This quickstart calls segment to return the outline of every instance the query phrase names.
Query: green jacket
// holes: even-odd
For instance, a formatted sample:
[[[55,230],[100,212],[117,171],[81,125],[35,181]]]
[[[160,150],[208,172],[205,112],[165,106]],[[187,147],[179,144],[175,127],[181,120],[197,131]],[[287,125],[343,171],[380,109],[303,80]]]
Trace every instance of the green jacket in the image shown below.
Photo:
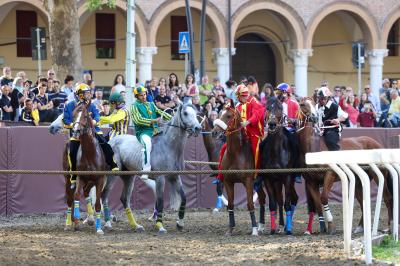
[[[159,114],[159,116],[163,115],[164,120],[171,120],[172,116],[156,107],[153,102],[147,102],[143,103],[137,100],[132,106],[131,114],[134,125],[137,138],[140,140],[141,135],[145,134],[151,137],[159,132],[157,123],[151,124],[151,119],[156,119]]]

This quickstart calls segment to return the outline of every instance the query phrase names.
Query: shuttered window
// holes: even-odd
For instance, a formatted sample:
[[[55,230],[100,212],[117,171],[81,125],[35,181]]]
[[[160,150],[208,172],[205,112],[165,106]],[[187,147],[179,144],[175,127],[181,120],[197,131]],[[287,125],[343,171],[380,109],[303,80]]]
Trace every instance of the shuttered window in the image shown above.
[[[115,58],[115,14],[96,13],[96,58]]]
[[[31,34],[31,27],[37,27],[37,15],[35,11],[16,10],[16,28],[17,26],[16,32],[17,36],[16,37],[17,57],[32,57]]]
[[[389,33],[389,34],[387,42],[388,56],[399,56],[400,40],[400,20],[397,20],[392,27]]]
[[[187,25],[186,16],[171,16],[171,39],[170,43],[171,47],[171,59],[174,60],[184,60],[185,58],[184,54],[179,54],[179,32],[182,32],[187,31]]]

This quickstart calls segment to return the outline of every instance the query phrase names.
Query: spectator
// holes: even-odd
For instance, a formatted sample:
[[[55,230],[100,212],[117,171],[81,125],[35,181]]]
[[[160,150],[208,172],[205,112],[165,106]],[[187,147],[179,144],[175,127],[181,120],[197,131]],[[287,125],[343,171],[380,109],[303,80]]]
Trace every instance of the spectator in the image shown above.
[[[230,79],[225,83],[226,85],[225,92],[226,96],[228,99],[232,99],[234,101],[235,105],[238,101],[236,97],[235,88],[236,90],[236,82],[234,80]]]
[[[39,93],[36,96],[34,100],[34,104],[35,102],[39,111],[39,114],[40,122],[43,122],[46,116],[48,110],[52,108],[54,106],[53,105],[52,101],[49,101],[48,96],[48,95],[46,92],[47,89],[46,84],[42,83],[40,83],[38,89],[39,89]]]
[[[21,71],[17,73],[16,76],[16,77],[20,77],[24,83],[27,79],[26,73],[23,71]]]
[[[88,84],[89,81],[92,80],[93,80],[91,73],[87,71],[85,71],[83,75],[83,83]]]
[[[198,112],[201,113],[203,112],[202,107],[200,103],[200,97],[198,94],[196,97],[195,95],[192,99],[192,104],[196,107]]]
[[[367,98],[367,100],[371,102],[373,110],[375,110],[375,112],[380,113],[381,111],[380,101],[378,95],[372,92],[371,88],[369,84],[367,84],[366,86],[365,84],[364,90],[366,94]]]
[[[126,91],[126,83],[123,75],[121,74],[117,74],[114,79],[113,86],[110,94],[112,94],[116,92],[119,93],[121,93],[121,91]]]
[[[297,89],[294,83],[293,82],[290,86],[291,95],[292,99],[298,102],[302,101],[301,100],[301,98],[297,93]]]
[[[150,81],[150,84],[146,87],[147,89],[147,102],[154,102],[155,98],[159,93],[159,88],[157,86],[157,82],[156,78],[152,78]]]
[[[398,85],[397,80],[392,80],[392,84],[391,82],[392,86],[392,87],[390,88],[395,89],[398,91]]]
[[[85,82],[87,83],[86,84],[90,87],[92,96],[93,99],[95,93],[96,87],[94,86],[96,86],[94,81],[93,80],[89,80]]]
[[[12,85],[13,79],[11,74],[11,68],[7,66],[3,68],[3,76],[0,77],[0,86],[2,86],[7,85],[11,87]]]
[[[2,95],[0,101],[0,107],[2,110],[3,115],[2,116],[2,120],[9,121],[11,121],[13,109],[11,105],[11,99],[9,96],[11,89],[9,85],[4,85],[1,87]]]
[[[103,97],[103,90],[101,89],[96,89],[95,92],[95,98],[92,102],[96,107],[99,111],[99,113],[102,109]]]
[[[360,113],[357,119],[357,123],[359,127],[374,127],[376,116],[377,118],[377,113],[373,110],[372,105],[369,101],[366,101],[363,106],[362,109],[364,111],[360,112]]]
[[[173,99],[172,95],[171,95],[174,91],[176,95],[180,90],[181,90],[178,78],[176,74],[174,73],[170,73],[168,80],[168,82],[167,95],[171,97],[171,99]]]
[[[24,105],[24,107],[21,112],[21,116],[20,116],[19,120],[24,122],[31,123],[36,126],[40,125],[39,124],[39,115],[35,105],[31,99],[26,99]]]
[[[47,79],[53,79],[53,80],[57,78],[56,75],[55,71],[53,69],[49,69],[47,72]]]
[[[343,97],[341,87],[337,85],[337,86],[334,87],[334,93],[332,99],[332,101],[338,105],[341,103]]]
[[[220,79],[217,77],[216,76],[213,80],[213,85],[212,92],[217,98],[222,95],[223,96],[225,96],[225,92],[223,87],[220,82]]]
[[[239,80],[240,80],[239,83],[239,85],[242,84],[247,86],[248,85],[248,81],[246,77],[245,76],[241,76]]]
[[[346,101],[348,100],[349,96],[351,96],[351,95],[355,97],[354,100],[356,106],[358,106],[358,105],[360,101],[358,97],[356,97],[353,91],[353,88],[349,86],[345,88],[347,89],[346,90],[345,93],[342,98],[340,103],[339,104],[339,105],[342,109],[343,110],[345,106],[344,106]]]
[[[208,99],[212,92],[213,86],[212,84],[209,84],[209,80],[208,75],[204,75],[202,78],[202,81],[200,86],[199,87],[200,104],[203,105]]]
[[[58,117],[62,112],[63,111],[59,109],[60,103],[61,102],[57,99],[53,99],[52,101],[51,99],[52,106],[53,107],[48,110],[47,110],[46,114],[42,122],[46,122],[51,123],[57,119]]]
[[[23,79],[20,77],[16,77],[13,82],[13,87],[12,91],[10,95],[11,101],[11,105],[13,109],[13,111],[11,115],[11,120],[16,122],[19,120],[20,112],[22,108],[24,105],[25,97],[24,99],[23,88]]]
[[[209,119],[208,121],[210,126],[212,127],[214,126],[214,122],[218,117],[218,113],[215,111],[211,111],[210,114],[211,115],[207,118]]]
[[[158,108],[162,110],[167,112],[167,113],[171,114],[173,113],[172,109],[175,107],[175,103],[172,100],[166,93],[166,87],[162,85],[160,88],[159,94],[155,97],[155,103]]]
[[[259,89],[258,84],[255,78],[256,77],[250,76],[247,79],[248,84],[247,87],[251,96],[256,96],[258,99],[259,95]]]
[[[102,107],[100,113],[101,116],[106,116],[110,115],[110,106],[108,101],[107,100],[103,100]]]
[[[188,74],[186,77],[185,81],[185,85],[183,88],[184,97],[183,98],[183,103],[192,103],[192,97],[199,95],[199,90],[195,83],[195,79],[193,75],[192,74]]]
[[[353,128],[356,127],[357,127],[357,120],[359,113],[358,106],[355,102],[355,98],[354,94],[349,94],[344,103],[344,106],[343,111],[345,111],[349,116],[349,126]]]
[[[391,103],[388,112],[388,116],[389,120],[393,127],[399,127],[400,125],[400,98],[396,89],[391,89],[390,91]]]
[[[379,118],[378,126],[382,126],[385,127],[390,126],[385,123],[387,122],[389,107],[390,109],[391,97],[389,87],[390,87],[390,83],[389,79],[384,79],[382,82],[382,88],[379,89],[379,93],[380,105],[381,115]]]
[[[39,91],[38,87],[40,83],[42,84],[46,84],[47,87],[48,80],[47,78],[42,76],[38,76],[38,79],[35,84],[35,87],[31,88],[31,92],[35,95],[36,95],[40,92]]]
[[[54,93],[54,83],[53,79],[48,79],[47,82],[47,93],[50,94]]]
[[[60,104],[59,104],[58,108],[61,110],[64,110],[65,104],[65,103],[67,100],[67,95],[63,92],[60,91],[60,81],[58,80],[53,80],[53,93],[49,93],[48,96],[49,100],[54,101],[54,100],[58,100]]]
[[[68,97],[69,95],[74,92],[74,77],[71,75],[67,75],[64,81],[64,85],[61,87],[60,91],[66,94],[68,99]]]

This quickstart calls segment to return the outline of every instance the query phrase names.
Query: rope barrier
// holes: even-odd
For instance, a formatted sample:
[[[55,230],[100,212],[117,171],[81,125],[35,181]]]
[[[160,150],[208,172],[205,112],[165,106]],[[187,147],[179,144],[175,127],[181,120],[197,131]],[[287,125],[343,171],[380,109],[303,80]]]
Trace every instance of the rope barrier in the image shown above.
[[[223,174],[231,174],[270,173],[282,174],[283,173],[294,173],[317,172],[325,172],[332,169],[328,167],[321,167],[317,168],[302,168],[280,169],[254,169],[220,170],[192,170],[170,171],[71,171],[49,170],[0,170],[0,174],[22,174],[45,175],[111,175],[141,175],[146,174],[151,176],[172,175],[206,175],[222,173]],[[367,166],[363,169],[367,169],[370,167]]]
[[[186,164],[190,164],[197,165],[195,164],[202,165],[219,165],[219,163],[218,162],[214,162],[198,161],[185,161]]]

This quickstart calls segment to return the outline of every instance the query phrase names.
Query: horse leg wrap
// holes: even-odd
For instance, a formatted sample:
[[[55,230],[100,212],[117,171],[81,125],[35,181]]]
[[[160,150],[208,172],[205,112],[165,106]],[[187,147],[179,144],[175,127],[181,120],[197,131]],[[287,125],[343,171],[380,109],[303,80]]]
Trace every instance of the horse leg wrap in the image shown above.
[[[72,219],[71,214],[71,210],[70,206],[67,210],[66,225],[67,226],[72,226]]]
[[[215,207],[217,209],[221,209],[222,207],[222,196],[218,196],[217,199]]]
[[[185,205],[181,205],[179,209],[178,215],[179,219],[183,219],[184,218],[185,210]]]
[[[326,227],[325,220],[323,216],[319,216],[320,232],[323,233],[321,232],[326,232]]]
[[[255,213],[254,211],[255,210],[251,211],[250,212],[251,223],[253,228],[257,227],[257,221],[256,223]]]
[[[323,210],[324,215],[324,219],[325,218],[327,222],[331,222],[333,221],[333,217],[331,213],[330,209],[328,205],[323,205],[324,211]]]
[[[221,182],[218,182],[216,185],[216,191],[218,196],[221,197],[223,192],[222,186]]]
[[[286,214],[286,229],[287,233],[291,233],[292,231],[292,211],[287,211]]]
[[[276,218],[276,211],[270,211],[271,227],[271,231],[275,231],[277,229]]]
[[[129,223],[133,229],[136,229],[137,225],[137,224],[134,217],[132,212],[130,208],[126,208],[125,211],[126,214],[128,219]]]
[[[101,212],[96,212],[96,219],[95,223],[96,231],[101,230]]]
[[[259,215],[260,215],[259,219],[259,223],[264,224],[265,224],[265,205],[260,205]]]
[[[307,230],[309,233],[312,233],[313,226],[314,212],[310,212],[309,215]]]
[[[88,215],[93,215],[94,213],[94,211],[92,205],[92,200],[90,196],[86,198],[87,207],[87,211]]]
[[[110,212],[109,208],[108,203],[104,203],[103,205],[104,213],[104,218],[105,222],[111,221],[110,220]]]
[[[229,226],[230,228],[234,228],[235,227],[235,223],[234,212],[233,210],[228,210],[229,216]]]
[[[293,219],[295,211],[296,207],[296,205],[291,205],[292,217]]]
[[[80,211],[80,202],[76,200],[74,202],[74,219],[79,219],[81,218]]]
[[[158,212],[157,214],[156,227],[158,229],[163,228],[162,217],[162,212]]]

